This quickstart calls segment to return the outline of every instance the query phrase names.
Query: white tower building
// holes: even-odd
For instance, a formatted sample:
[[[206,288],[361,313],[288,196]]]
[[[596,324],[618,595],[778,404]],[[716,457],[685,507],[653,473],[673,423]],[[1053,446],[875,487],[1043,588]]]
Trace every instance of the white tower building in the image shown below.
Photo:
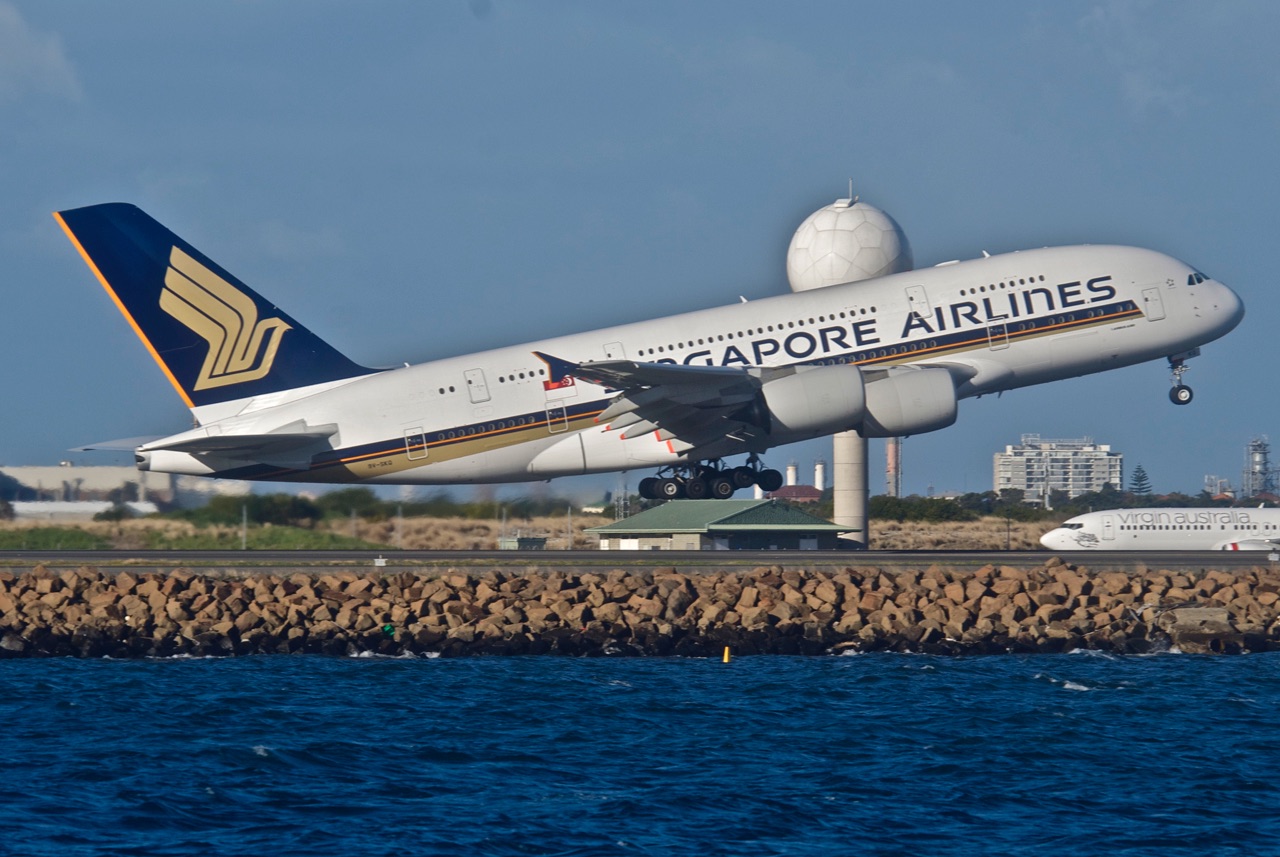
[[[849,198],[840,199],[818,210],[805,219],[794,234],[787,254],[787,273],[792,291],[797,292],[853,282],[911,270],[913,266],[912,252],[904,232],[894,219],[879,209],[861,202],[851,194]],[[833,439],[832,478],[835,522],[849,527],[865,545],[868,541],[866,508],[868,491],[866,439],[852,431],[836,434]]]

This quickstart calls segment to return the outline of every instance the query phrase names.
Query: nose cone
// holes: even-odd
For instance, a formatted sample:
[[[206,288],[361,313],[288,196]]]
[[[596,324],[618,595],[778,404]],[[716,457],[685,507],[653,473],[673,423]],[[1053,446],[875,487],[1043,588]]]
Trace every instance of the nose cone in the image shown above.
[[[1046,548],[1053,550],[1057,550],[1062,549],[1062,536],[1064,531],[1060,528],[1056,528],[1043,535],[1040,539],[1040,543]]]
[[[1232,330],[1240,323],[1244,316],[1245,310],[1243,302],[1235,292],[1225,285],[1220,283],[1215,283],[1216,288],[1209,294],[1214,317],[1218,320],[1217,331],[1218,336],[1224,335]]]

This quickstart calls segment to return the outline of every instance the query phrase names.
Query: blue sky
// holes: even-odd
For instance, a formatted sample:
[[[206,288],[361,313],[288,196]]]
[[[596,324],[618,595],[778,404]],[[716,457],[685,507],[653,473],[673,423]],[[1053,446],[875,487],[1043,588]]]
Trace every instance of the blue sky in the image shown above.
[[[1125,453],[1127,472],[1141,462],[1157,491],[1198,491],[1207,472],[1238,480],[1249,438],[1280,431],[1269,348],[1280,314],[1272,298],[1280,133],[1280,5],[1269,2],[1021,2],[955,3],[561,2],[86,2],[0,0],[0,230],[5,326],[0,348],[7,416],[0,424],[0,464],[117,461],[66,450],[87,442],[188,428],[190,417],[50,217],[53,210],[113,200],[139,204],[358,362],[389,366],[786,291],[785,250],[806,214],[845,194],[850,177],[862,199],[891,213],[909,236],[917,265],[1037,246],[1078,243],[1139,244],[1183,258],[1238,290],[1249,311],[1241,327],[1190,363],[1191,406],[1172,406],[1163,362],[963,402],[957,426],[906,440],[904,482],[907,492],[989,490],[992,454],[1025,434],[1093,438]],[[773,466],[831,457],[829,444],[816,442],[773,452]],[[883,492],[883,442],[872,442],[872,492]]]

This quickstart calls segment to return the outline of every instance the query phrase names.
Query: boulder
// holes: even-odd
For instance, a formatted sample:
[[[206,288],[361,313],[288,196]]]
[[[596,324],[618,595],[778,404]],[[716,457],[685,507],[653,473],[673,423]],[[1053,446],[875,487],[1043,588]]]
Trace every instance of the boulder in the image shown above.
[[[1211,654],[1236,653],[1244,650],[1244,636],[1235,626],[1227,609],[1218,607],[1199,607],[1195,608],[1181,608],[1168,611],[1157,620],[1158,624],[1166,630],[1173,644],[1185,653]]]

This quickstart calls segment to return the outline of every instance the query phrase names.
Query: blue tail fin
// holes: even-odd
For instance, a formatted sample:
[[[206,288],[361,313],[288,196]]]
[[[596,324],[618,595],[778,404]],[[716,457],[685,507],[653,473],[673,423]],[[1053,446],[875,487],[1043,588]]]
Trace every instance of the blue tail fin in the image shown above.
[[[355,364],[137,207],[119,202],[57,212],[54,216],[189,407],[196,407],[369,374],[375,371]]]

